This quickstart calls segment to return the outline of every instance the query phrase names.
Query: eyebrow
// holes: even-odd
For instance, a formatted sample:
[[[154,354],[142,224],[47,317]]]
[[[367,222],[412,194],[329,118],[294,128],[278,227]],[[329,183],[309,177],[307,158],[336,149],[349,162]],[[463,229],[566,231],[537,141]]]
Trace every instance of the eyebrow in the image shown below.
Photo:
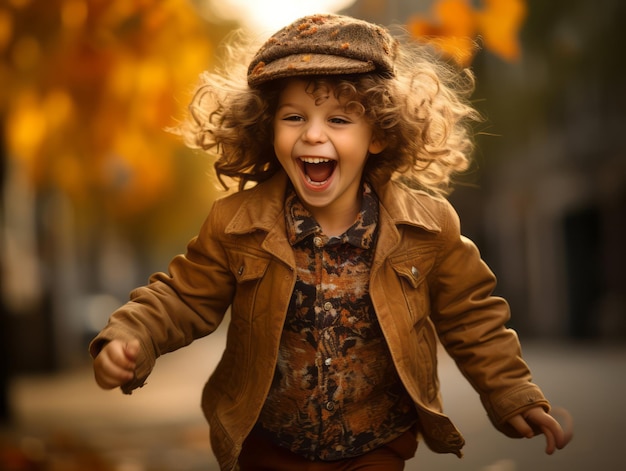
[[[295,104],[288,102],[289,103],[278,104],[276,108],[278,110],[282,108],[289,107],[294,107],[295,109],[296,105]]]
[[[330,110],[331,112],[335,112],[339,109],[342,113],[353,114],[361,114],[353,112],[355,111],[350,111],[346,106],[339,103],[335,104]],[[301,107],[301,105],[291,102],[285,102],[287,103],[278,104],[276,108],[276,112],[280,111],[281,109],[291,107],[297,109]],[[314,106],[318,107],[323,104],[317,104]]]

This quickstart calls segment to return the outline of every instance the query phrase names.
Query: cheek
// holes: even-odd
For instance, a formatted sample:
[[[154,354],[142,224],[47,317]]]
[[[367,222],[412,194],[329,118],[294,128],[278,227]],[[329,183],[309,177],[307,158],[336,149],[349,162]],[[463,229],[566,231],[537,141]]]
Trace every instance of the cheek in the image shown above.
[[[277,144],[279,140],[279,136],[281,135],[281,130],[279,126],[278,126],[276,122],[274,122],[271,129],[271,135],[274,146],[275,147],[277,147]]]
[[[291,160],[291,148],[283,133],[275,133],[273,141],[274,152],[280,164],[284,167],[287,162]]]
[[[292,152],[297,140],[298,135],[293,130],[289,129],[283,129],[279,128],[274,130],[273,143],[274,149],[277,155],[280,153],[286,158],[291,156]]]
[[[275,136],[273,145],[275,153],[279,159],[279,160],[283,157],[285,153],[284,144],[281,145],[281,141],[277,136],[276,138]]]
[[[281,133],[275,130],[274,129],[273,136],[273,146],[275,151],[277,155],[281,152],[282,148],[281,144],[284,140]]]

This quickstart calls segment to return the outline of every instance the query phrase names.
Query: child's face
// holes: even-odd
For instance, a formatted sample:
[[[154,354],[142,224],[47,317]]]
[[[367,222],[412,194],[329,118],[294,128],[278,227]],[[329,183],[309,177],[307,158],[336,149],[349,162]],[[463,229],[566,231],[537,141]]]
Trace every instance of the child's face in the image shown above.
[[[369,152],[374,153],[380,152],[384,146],[373,138],[373,128],[359,113],[347,111],[344,105],[337,100],[330,89],[328,98],[317,104],[313,96],[307,92],[308,81],[299,79],[289,79],[280,95],[274,122],[274,147],[278,159],[288,175],[299,197],[316,217],[321,210],[327,214],[353,212],[359,208],[360,181]]]

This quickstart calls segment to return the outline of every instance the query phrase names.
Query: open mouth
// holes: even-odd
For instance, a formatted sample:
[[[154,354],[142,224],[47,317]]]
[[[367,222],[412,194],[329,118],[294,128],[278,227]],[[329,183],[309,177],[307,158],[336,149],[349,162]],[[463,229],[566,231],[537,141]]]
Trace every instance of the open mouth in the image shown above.
[[[304,157],[299,159],[299,162],[304,175],[308,183],[313,185],[320,186],[324,184],[328,180],[335,170],[337,163],[336,161],[329,159],[317,157]]]

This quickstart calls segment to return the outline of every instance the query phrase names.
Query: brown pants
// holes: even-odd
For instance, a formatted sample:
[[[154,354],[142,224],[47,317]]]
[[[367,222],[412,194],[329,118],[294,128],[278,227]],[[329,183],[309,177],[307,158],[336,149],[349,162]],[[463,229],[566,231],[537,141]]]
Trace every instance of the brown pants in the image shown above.
[[[322,461],[310,461],[272,443],[253,432],[244,442],[239,459],[239,471],[379,471],[404,471],[405,461],[413,457],[417,448],[417,442],[415,434],[409,430],[401,436],[384,446],[355,458],[328,462]]]

